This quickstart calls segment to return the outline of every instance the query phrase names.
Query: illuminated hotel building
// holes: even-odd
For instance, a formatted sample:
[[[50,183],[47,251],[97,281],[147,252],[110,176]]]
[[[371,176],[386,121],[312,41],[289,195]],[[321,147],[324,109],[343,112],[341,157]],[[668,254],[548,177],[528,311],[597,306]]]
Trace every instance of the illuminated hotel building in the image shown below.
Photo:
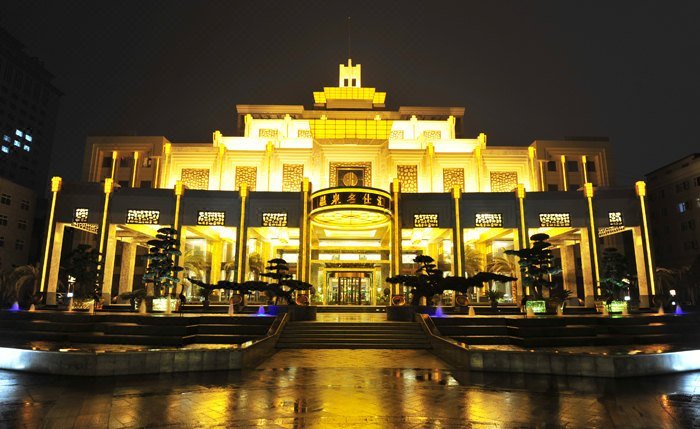
[[[383,305],[401,290],[390,290],[385,277],[414,271],[412,260],[418,253],[435,257],[439,268],[453,275],[471,275],[503,257],[503,250],[523,246],[534,232],[548,232],[563,267],[562,284],[590,306],[594,304],[599,268],[600,236],[627,233],[633,235],[642,306],[647,304],[653,286],[647,282],[650,260],[640,208],[642,201],[634,189],[611,189],[608,174],[609,143],[597,141],[536,141],[530,146],[488,146],[486,134],[468,138],[461,135],[464,108],[416,107],[385,108],[386,93],[363,85],[360,65],[348,64],[339,66],[339,84],[314,93],[313,110],[299,105],[237,105],[239,136],[225,136],[216,130],[208,143],[172,143],[164,137],[88,137],[83,183],[55,183],[56,209],[47,285],[50,303],[55,293],[63,239],[69,229],[85,231],[74,236],[101,246],[105,256],[103,294],[107,297],[139,286],[145,245],[159,225],[177,225],[181,230],[184,265],[189,273],[213,284],[224,278],[239,281],[256,278],[268,259],[280,256],[289,262],[293,275],[317,287],[313,301],[319,304]],[[522,285],[498,285],[513,302],[521,298]]]

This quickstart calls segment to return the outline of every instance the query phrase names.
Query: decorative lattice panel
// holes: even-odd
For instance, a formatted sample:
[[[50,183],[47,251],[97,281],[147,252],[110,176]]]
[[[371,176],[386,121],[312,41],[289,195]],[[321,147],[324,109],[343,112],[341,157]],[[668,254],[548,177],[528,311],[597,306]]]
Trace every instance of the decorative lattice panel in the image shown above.
[[[70,225],[74,228],[82,230],[96,235],[99,230],[99,226],[98,224],[82,222],[74,222]]]
[[[156,210],[128,210],[127,215],[126,224],[158,224],[160,213],[160,211]]]
[[[397,178],[400,179],[402,192],[418,192],[418,170],[417,165],[397,165]]]
[[[619,227],[624,225],[622,214],[621,212],[610,212],[608,213],[609,221],[609,225]]]
[[[187,168],[183,169],[182,168],[181,179],[183,183],[188,189],[192,189],[207,190],[209,187],[209,174],[210,174],[208,169],[194,169]]]
[[[259,128],[258,136],[264,138],[278,138],[279,132],[277,129],[261,128],[260,130]]]
[[[74,211],[73,222],[78,223],[83,223],[88,222],[89,210],[90,209],[84,208],[76,208]]]
[[[517,186],[518,182],[518,177],[517,172],[506,171],[500,172],[496,172],[494,171],[490,173],[491,192],[510,192],[514,190]]]
[[[464,168],[444,168],[443,171],[443,191],[447,192],[452,190],[454,186],[458,186],[462,189],[464,189]]]
[[[503,218],[501,213],[475,213],[475,226],[478,227],[488,228],[503,227]]]
[[[304,170],[304,164],[283,164],[283,183],[282,190],[286,192],[299,192],[303,178]]]
[[[424,130],[422,134],[425,140],[438,140],[442,138],[442,132],[439,130]]]
[[[364,172],[364,187],[371,187],[371,162],[330,162],[330,187],[334,187],[339,186],[338,182],[339,183],[337,171],[339,167],[352,167],[361,168]]]
[[[197,221],[197,225],[216,226],[224,226],[225,222],[225,212],[221,211],[198,211]]]
[[[240,185],[243,183],[247,183],[248,190],[254,191],[256,187],[257,175],[257,167],[251,166],[235,166],[235,189],[240,189]]]
[[[413,224],[414,228],[437,228],[439,224],[439,219],[438,214],[414,214],[414,220]]]
[[[392,130],[390,133],[390,139],[404,139],[404,130]]]
[[[571,226],[571,221],[569,213],[540,213],[539,215],[540,227],[567,227]]]
[[[262,226],[267,227],[287,227],[287,213],[262,213]]]
[[[311,130],[302,129],[297,131],[297,137],[300,138],[312,138],[312,135]]]

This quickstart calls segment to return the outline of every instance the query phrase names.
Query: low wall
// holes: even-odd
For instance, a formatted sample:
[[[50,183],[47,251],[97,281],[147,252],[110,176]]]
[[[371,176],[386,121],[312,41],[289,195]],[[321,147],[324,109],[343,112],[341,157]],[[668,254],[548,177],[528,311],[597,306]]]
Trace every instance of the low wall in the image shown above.
[[[202,371],[233,370],[254,367],[275,353],[275,345],[287,320],[287,315],[280,315],[273,323],[266,337],[250,344],[215,349],[199,348],[175,349],[157,349],[117,352],[97,352],[74,351],[49,351],[4,347],[0,347],[0,369],[59,375],[84,376],[104,376]]]
[[[433,353],[457,368],[478,371],[482,371],[572,376],[619,378],[654,375],[700,370],[700,350],[691,350],[650,354],[620,355],[611,355],[564,352],[483,350],[470,349],[450,339],[439,336],[430,318],[423,315],[417,315],[416,319],[420,322],[429,338]]]

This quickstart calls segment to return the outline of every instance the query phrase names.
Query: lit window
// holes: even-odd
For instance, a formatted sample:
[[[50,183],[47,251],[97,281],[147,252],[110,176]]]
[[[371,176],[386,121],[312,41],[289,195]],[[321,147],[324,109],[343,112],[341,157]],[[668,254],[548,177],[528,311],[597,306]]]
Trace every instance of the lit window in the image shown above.
[[[25,134],[25,139],[30,142],[33,140],[32,136],[28,134]]]
[[[6,135],[4,135],[3,138],[4,141],[7,142],[11,142],[12,140],[10,136]]]
[[[682,202],[678,204],[678,209],[680,213],[682,213],[686,212],[687,208],[687,204],[686,202]]]
[[[21,147],[21,143],[17,140],[14,140],[14,146],[19,147]]]
[[[5,146],[2,146],[2,152],[7,153],[9,153],[9,147]]]
[[[2,193],[4,194],[0,194],[0,204],[7,205],[11,205],[11,196],[8,194],[6,194]]]
[[[23,133],[21,130],[16,129],[15,134],[15,135],[19,137],[23,137],[24,134]]]
[[[24,150],[28,152],[31,150],[30,146],[26,145],[24,145],[23,147],[23,151]]]

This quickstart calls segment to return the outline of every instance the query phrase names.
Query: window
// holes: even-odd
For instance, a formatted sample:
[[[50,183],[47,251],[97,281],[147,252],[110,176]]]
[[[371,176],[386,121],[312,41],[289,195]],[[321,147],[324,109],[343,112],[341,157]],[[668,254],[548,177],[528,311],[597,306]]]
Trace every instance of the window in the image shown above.
[[[24,248],[24,240],[18,239],[17,239],[15,243],[15,250],[23,250]]]
[[[0,247],[4,247],[4,236],[0,236]]]
[[[682,186],[684,190],[688,190],[690,186],[689,183],[689,181],[684,181],[682,184]]]
[[[586,166],[587,173],[588,172],[596,172],[596,166],[594,161],[587,161]]]
[[[27,134],[25,134],[25,138],[28,142],[32,142],[33,139],[31,135]]]
[[[3,145],[1,150],[2,150],[3,153],[9,153],[9,147]]]
[[[13,145],[16,147],[21,147],[22,145],[18,140],[14,140]]]
[[[687,202],[682,202],[678,204],[678,209],[680,213],[685,213],[687,210],[688,206]]]
[[[547,190],[550,191],[558,191],[558,185],[554,184],[550,184],[547,186]]]
[[[566,161],[566,165],[567,171],[572,172],[578,172],[578,162],[576,161]]]
[[[4,194],[0,194],[0,204],[7,205],[11,205],[11,196],[3,193]]]
[[[15,134],[17,136],[21,138],[24,135],[22,131],[18,129],[16,129]]]
[[[11,143],[12,139],[10,136],[6,135],[4,135],[3,138],[4,141],[9,143],[10,141]]]
[[[29,152],[31,150],[30,146],[26,145],[24,145],[23,148],[24,151]]]
[[[694,179],[694,182],[695,186],[700,186],[700,176]]]
[[[577,191],[580,186],[579,184],[573,184],[573,183],[568,185],[568,190],[571,191]]]
[[[20,205],[20,209],[25,210],[29,210],[30,204],[28,200],[21,200]]]
[[[19,230],[26,230],[27,228],[27,221],[25,220],[19,220],[17,226]]]
[[[0,215],[0,226],[6,226],[8,222],[8,219],[6,215]]]
[[[103,168],[111,168],[112,164],[112,157],[110,156],[106,156],[103,158],[102,167]]]
[[[140,182],[140,188],[151,188],[152,184],[152,181],[148,181],[144,180]]]
[[[118,185],[123,188],[128,188],[130,183],[130,181],[128,180],[120,180],[119,182],[118,180]]]
[[[150,157],[144,157],[142,160],[142,167],[143,167],[147,168],[152,166],[152,158]]]
[[[121,157],[119,160],[119,167],[129,167],[131,159],[126,157]]]
[[[547,164],[547,169],[548,171],[553,172],[557,171],[557,163],[554,161],[548,161]]]

